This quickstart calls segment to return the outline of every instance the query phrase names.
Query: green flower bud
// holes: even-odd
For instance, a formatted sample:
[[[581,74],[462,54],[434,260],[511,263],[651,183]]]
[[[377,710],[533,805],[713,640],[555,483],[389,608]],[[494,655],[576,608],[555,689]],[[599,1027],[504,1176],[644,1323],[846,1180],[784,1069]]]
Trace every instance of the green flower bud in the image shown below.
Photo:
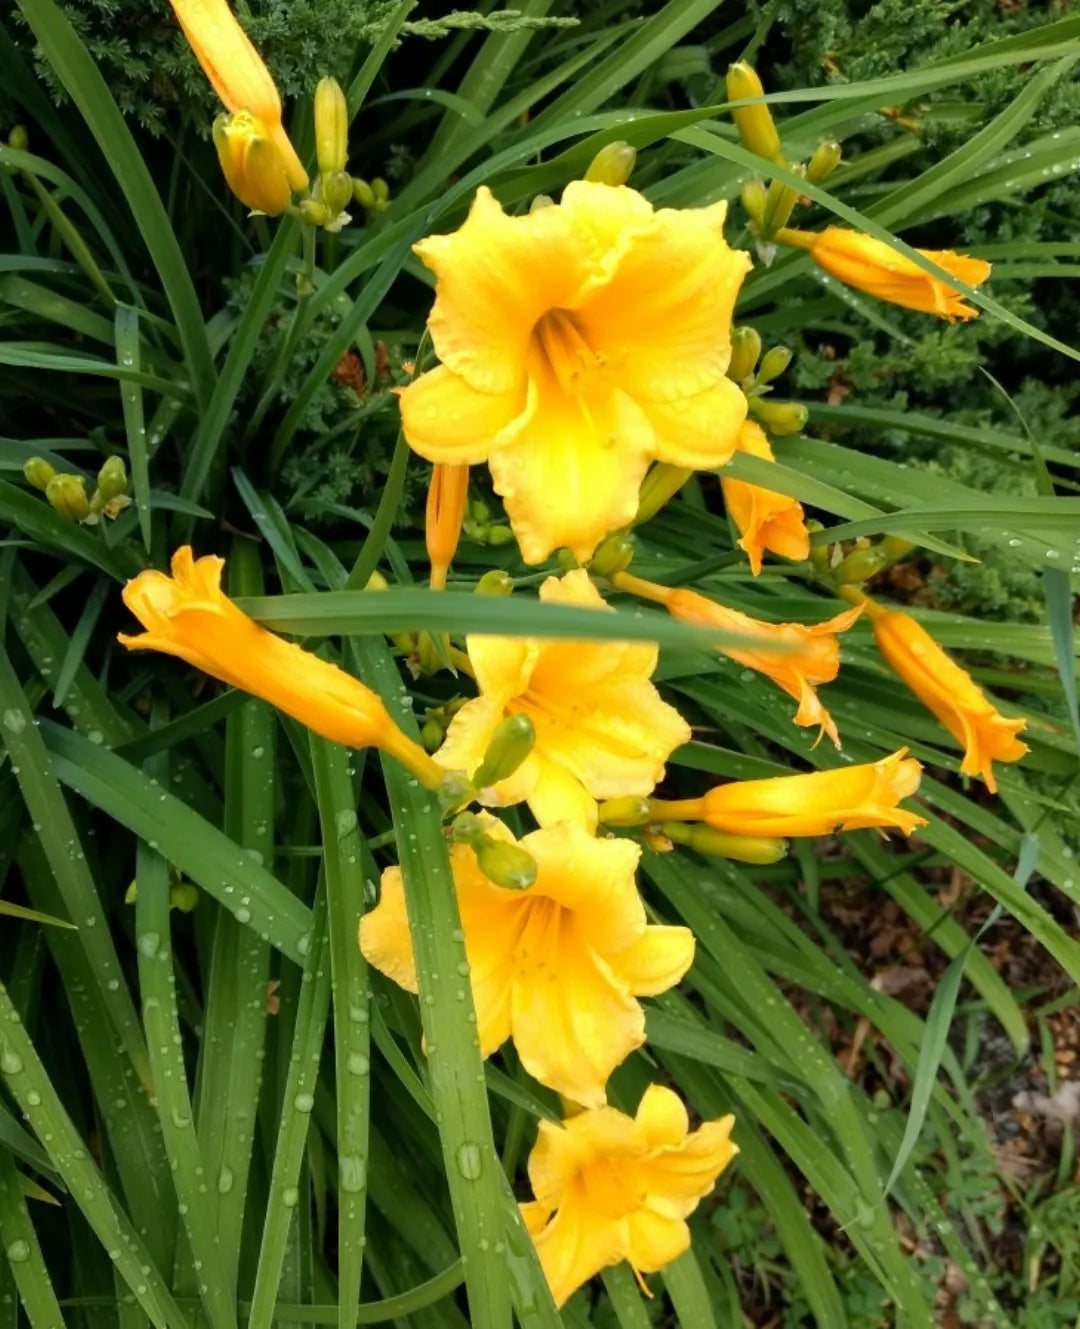
[[[515,539],[513,531],[508,525],[491,525],[485,530],[484,541],[489,547],[503,547],[512,543]]]
[[[308,225],[323,227],[335,218],[326,204],[314,198],[309,197],[301,200],[298,206],[298,210],[301,220]]]
[[[832,579],[837,586],[850,585],[859,585],[874,576],[886,566],[889,560],[881,546],[868,546],[855,549],[845,556],[832,571]]]
[[[344,170],[321,176],[321,189],[323,200],[335,219],[348,206],[353,197],[353,185],[351,177]]]
[[[28,483],[42,492],[46,491],[48,485],[56,473],[55,468],[43,458],[35,456],[30,458],[24,463],[23,474]]]
[[[440,747],[445,736],[443,728],[437,721],[430,719],[425,722],[421,730],[421,740],[424,747],[428,752],[434,752]]]
[[[805,425],[808,418],[808,408],[801,403],[772,401],[767,399],[751,398],[751,413],[774,434],[780,436],[799,433]]]
[[[514,587],[514,580],[504,569],[489,569],[479,580],[475,588],[475,594],[499,597],[505,597],[512,594]]]
[[[126,491],[128,483],[128,478],[123,458],[118,455],[113,455],[106,459],[99,471],[97,479],[97,493],[105,503]]]
[[[74,474],[58,473],[49,480],[45,492],[50,505],[61,515],[72,520],[80,521],[90,514],[90,505],[83,478]]]
[[[555,201],[551,196],[544,194],[537,194],[531,201],[529,209],[530,213],[536,212],[549,207],[555,206]]]
[[[483,824],[478,815],[472,812],[467,811],[457,814],[451,826],[452,839],[456,842],[472,845],[485,838],[489,838]]]
[[[124,900],[125,904],[134,905],[137,900],[137,880],[133,879],[127,888],[125,893]]]
[[[371,186],[375,199],[376,208],[380,204],[386,205],[390,198],[390,188],[386,181],[382,178],[376,177],[371,181]]]
[[[764,214],[761,223],[761,228],[764,238],[769,239],[780,229],[787,226],[799,198],[799,191],[774,179],[767,190]]]
[[[320,174],[343,173],[347,159],[349,119],[345,94],[334,77],[324,76],[317,85],[314,96],[314,112],[317,158]],[[343,202],[337,211],[344,207]]]
[[[916,547],[914,543],[898,536],[888,535],[881,542],[881,549],[890,562],[903,558]]]
[[[731,110],[732,118],[743,142],[750,151],[770,160],[778,160],[781,155],[780,138],[768,106],[760,101],[758,104],[736,107]],[[726,79],[727,98],[730,103],[764,97],[764,88],[755,70],[745,61],[730,65]]]
[[[629,179],[636,161],[636,149],[624,141],[614,141],[605,145],[595,156],[589,166],[583,178],[587,181],[613,186],[624,186]]]
[[[29,137],[27,129],[25,125],[17,124],[9,131],[7,142],[10,147],[19,151],[26,151],[29,146]]]
[[[533,749],[536,737],[532,720],[526,714],[517,714],[504,719],[496,728],[489,743],[482,762],[473,776],[473,783],[479,789],[485,789],[514,774]]]
[[[643,797],[627,795],[600,802],[598,811],[599,821],[605,825],[619,827],[633,827],[647,824],[652,818],[649,800]]]
[[[376,570],[371,573],[365,586],[364,590],[386,590],[390,587],[386,578],[383,574]]]
[[[825,140],[816,148],[806,168],[806,178],[812,183],[819,183],[828,178],[841,162],[842,158],[842,147],[836,140]]]
[[[828,544],[815,544],[811,543],[809,557],[810,563],[817,575],[822,576],[829,574],[830,550]],[[822,523],[815,519],[807,519],[806,527],[811,536],[825,529]]]
[[[743,183],[740,195],[744,208],[752,221],[760,225],[764,218],[767,196],[766,188],[762,181],[756,178],[752,178]]]
[[[375,207],[376,200],[374,192],[370,184],[365,179],[352,177],[352,192],[355,202],[368,211]]]
[[[625,571],[633,559],[635,547],[632,537],[617,533],[604,540],[591,561],[589,567],[591,572],[600,577],[609,577],[618,572]]]
[[[787,369],[793,357],[793,353],[787,346],[776,346],[769,349],[762,358],[756,377],[759,383],[767,383],[781,376]]]
[[[510,890],[523,890],[533,885],[537,875],[537,865],[531,854],[520,846],[485,836],[474,847],[478,865],[485,876],[496,885]]]
[[[752,375],[756,368],[762,347],[761,337],[754,328],[746,325],[740,325],[733,328],[731,335],[731,355],[727,376],[735,382],[740,383]]]
[[[436,792],[436,796],[441,809],[444,813],[456,810],[475,797],[475,788],[463,771],[450,771],[444,775]]]
[[[680,467],[670,463],[660,462],[653,466],[646,476],[639,493],[638,509],[634,519],[635,525],[648,520],[653,516],[682,488],[693,473],[692,469]]]
[[[692,824],[677,822],[666,822],[661,825],[662,832],[675,842],[686,845],[704,856],[717,857],[759,865],[773,864],[784,857],[787,851],[787,840],[775,837],[760,837],[742,836],[724,833],[704,824]]]
[[[566,548],[561,548],[556,551],[556,560],[561,572],[565,573],[578,569],[580,565],[576,557],[570,549]]]
[[[185,914],[193,911],[199,902],[199,890],[194,884],[182,881],[170,889],[170,906]]]

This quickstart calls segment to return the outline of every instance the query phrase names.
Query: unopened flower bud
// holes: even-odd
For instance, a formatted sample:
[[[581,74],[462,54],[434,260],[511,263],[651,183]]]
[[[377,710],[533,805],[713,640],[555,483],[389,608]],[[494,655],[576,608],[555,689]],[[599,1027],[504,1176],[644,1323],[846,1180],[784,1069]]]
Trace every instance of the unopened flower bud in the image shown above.
[[[494,525],[487,528],[484,537],[484,542],[490,547],[503,547],[513,542],[515,538],[512,529],[506,525]]]
[[[189,882],[181,882],[170,889],[170,907],[184,913],[192,913],[199,901],[199,890],[195,885]]]
[[[651,468],[642,484],[639,494],[638,509],[634,519],[635,525],[651,519],[686,483],[694,472],[689,468],[678,467],[671,463],[659,462]]]
[[[226,182],[233,193],[251,210],[277,216],[289,206],[293,192],[282,156],[261,122],[247,110],[241,110],[230,115],[222,114],[214,121],[212,135]]]
[[[371,573],[365,586],[364,590],[385,590],[389,589],[389,583],[384,575],[376,570]]]
[[[859,585],[874,576],[884,568],[889,561],[888,557],[880,546],[865,546],[854,550],[845,556],[832,572],[833,581],[838,585]]]
[[[534,884],[537,874],[537,865],[531,854],[519,845],[485,836],[474,847],[478,865],[485,876],[496,885],[510,890],[525,890]]]
[[[82,520],[90,514],[90,506],[83,478],[74,474],[58,473],[49,480],[45,492],[50,505],[61,515],[76,521]]]
[[[557,563],[561,572],[566,573],[578,569],[580,565],[577,558],[570,549],[564,547],[557,550],[555,555]]]
[[[916,547],[914,543],[898,536],[888,535],[881,542],[880,546],[887,559],[891,562],[904,557]]]
[[[343,173],[347,161],[349,120],[345,95],[337,81],[332,76],[324,76],[317,85],[314,96],[314,112],[317,162],[321,174]]]
[[[426,751],[433,752],[440,747],[445,736],[444,728],[436,721],[429,718],[421,728],[421,741]]]
[[[740,383],[754,373],[761,353],[762,344],[760,336],[754,328],[746,325],[738,325],[731,332],[731,355],[727,376],[735,382]]]
[[[748,215],[754,222],[759,224],[763,221],[767,198],[766,188],[762,181],[756,177],[745,181],[741,189],[740,195],[742,203]]]
[[[480,789],[485,789],[514,774],[532,751],[536,738],[533,722],[526,714],[519,713],[503,720],[496,728],[489,743],[482,762],[473,776],[473,784]]]
[[[841,162],[842,158],[842,147],[836,140],[826,140],[816,147],[806,168],[806,179],[812,183],[819,183],[828,178]]]
[[[475,594],[499,597],[505,597],[512,594],[514,587],[514,580],[504,569],[489,569],[479,580],[475,588]]]
[[[484,825],[479,816],[472,812],[467,811],[458,814],[451,825],[450,830],[454,842],[472,845],[478,842],[487,835]]]
[[[817,544],[811,543],[809,557],[810,563],[816,573],[820,576],[829,573],[830,552],[828,544]],[[811,536],[825,529],[822,523],[814,519],[807,519],[806,524],[806,529]]]
[[[339,171],[321,176],[321,190],[323,200],[333,216],[337,216],[348,206],[353,196],[353,181],[346,171]]]
[[[384,211],[389,206],[390,188],[386,181],[380,177],[376,177],[371,182],[371,187],[375,198],[374,209],[378,212]]]
[[[19,151],[26,151],[29,146],[29,136],[26,126],[21,124],[16,124],[9,132],[7,142],[10,147]]]
[[[449,771],[444,774],[436,791],[437,800],[442,811],[449,812],[461,807],[475,796],[475,788],[463,771]]]
[[[97,495],[106,503],[127,490],[128,478],[123,458],[118,455],[113,455],[106,459],[98,473],[97,482]]]
[[[352,177],[352,192],[355,202],[367,210],[374,209],[376,201],[375,194],[370,184],[362,178]]]
[[[743,142],[750,151],[770,160],[777,160],[781,154],[780,138],[768,106],[760,101],[758,104],[735,107],[731,110],[732,118]],[[764,88],[755,70],[744,61],[729,66],[726,81],[727,98],[730,103],[765,97]]]
[[[633,827],[647,824],[652,818],[649,800],[643,797],[628,795],[604,801],[599,804],[598,815],[599,821],[605,825],[617,827]]]
[[[754,398],[751,403],[752,414],[775,435],[781,436],[799,433],[805,425],[808,418],[808,408],[801,403],[772,401],[767,399]]]
[[[531,200],[529,209],[530,213],[536,212],[546,208],[555,206],[555,201],[551,196],[544,194],[538,194]]]
[[[761,360],[757,375],[757,381],[761,383],[767,383],[781,376],[787,369],[794,354],[787,346],[774,346],[765,353]]]
[[[322,227],[333,220],[335,214],[331,213],[329,207],[322,201],[310,197],[302,200],[297,207],[301,220],[308,225]]]
[[[55,468],[43,458],[35,456],[28,459],[23,465],[23,474],[28,483],[37,489],[45,492],[50,481],[56,473]]]
[[[636,161],[636,149],[624,141],[614,141],[605,145],[594,157],[583,178],[587,181],[612,186],[624,186],[629,179]]]
[[[661,824],[661,831],[675,842],[685,845],[706,856],[723,858],[759,865],[773,864],[784,857],[787,851],[787,841],[781,838],[773,837],[742,836],[721,832],[705,824],[690,824],[679,822],[666,822]]]
[[[603,541],[589,565],[590,571],[597,576],[606,578],[629,567],[634,555],[635,550],[633,538],[624,534],[614,534]]]
[[[766,204],[760,228],[764,239],[772,239],[778,230],[787,226],[799,198],[799,191],[774,179],[766,192]],[[795,172],[800,168],[794,167]]]

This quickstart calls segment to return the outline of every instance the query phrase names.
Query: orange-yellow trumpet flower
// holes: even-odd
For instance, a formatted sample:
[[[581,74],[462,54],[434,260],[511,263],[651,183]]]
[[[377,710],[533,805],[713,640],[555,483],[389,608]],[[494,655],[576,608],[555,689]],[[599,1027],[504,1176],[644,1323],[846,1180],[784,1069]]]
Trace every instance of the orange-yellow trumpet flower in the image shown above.
[[[809,536],[801,505],[796,499],[742,480],[727,478],[721,472],[721,483],[726,508],[740,534],[739,545],[747,554],[754,576],[760,574],[764,552],[769,551],[788,559],[800,561],[809,556]],[[736,449],[771,462],[775,458],[766,434],[756,422],[748,420],[742,424]]]

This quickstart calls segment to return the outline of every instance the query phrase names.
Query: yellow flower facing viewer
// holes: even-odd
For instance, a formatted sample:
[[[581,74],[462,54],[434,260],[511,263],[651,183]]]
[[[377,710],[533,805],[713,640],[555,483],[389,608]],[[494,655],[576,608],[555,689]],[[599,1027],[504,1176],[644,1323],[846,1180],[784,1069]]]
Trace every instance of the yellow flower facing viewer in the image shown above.
[[[457,711],[435,760],[447,770],[464,770],[470,777],[480,765],[495,728],[508,715],[524,713],[534,722],[535,746],[513,775],[481,793],[481,801],[500,806],[526,801],[540,825],[569,820],[596,827],[596,800],[649,793],[663,777],[666,760],[675,748],[690,740],[690,728],[673,707],[663,702],[650,680],[659,656],[653,643],[510,638],[481,635],[467,638],[468,652],[480,694]],[[561,578],[549,577],[540,588],[540,601],[609,611],[584,570],[575,570]]]
[[[606,534],[633,521],[644,471],[653,458],[696,469],[720,466],[730,458],[747,404],[727,377],[733,304],[750,260],[723,240],[724,204],[693,210],[655,209],[631,188],[577,180],[566,187],[561,203],[508,217],[486,186],[478,190],[468,218],[456,233],[426,238],[414,249],[438,279],[429,327],[441,365],[414,381],[400,396],[405,438],[418,453],[432,462],[488,464],[526,562],[537,563],[563,545],[586,561]]]
[[[594,838],[582,825],[567,823],[532,832],[519,843],[537,862],[536,882],[526,890],[500,889],[485,876],[470,845],[454,844],[451,861],[469,966],[482,1056],[488,1057],[511,1038],[525,1069],[542,1083],[580,1104],[595,1107],[606,1102],[605,1085],[614,1068],[645,1041],[644,1013],[636,997],[664,992],[680,980],[694,959],[694,937],[687,927],[649,926],[634,879],[640,850],[630,840]],[[411,992],[418,989],[400,869],[392,866],[383,873],[380,903],[360,921],[360,947],[368,962]],[[485,830],[512,844],[514,839],[503,825],[485,813]]]
[[[965,303],[961,292],[929,273],[882,241],[857,232],[837,227],[827,227],[823,232],[812,233],[783,229],[775,237],[782,242],[808,249],[815,262],[839,281],[890,303],[950,320],[976,318],[979,310]],[[952,252],[917,249],[918,253],[974,289],[987,280],[992,267],[987,261]]]
[[[172,576],[153,570],[143,571],[124,586],[123,601],[147,631],[138,635],[119,634],[118,639],[128,649],[157,651],[176,656],[201,671],[272,704],[322,736],[350,747],[374,746],[394,756],[429,787],[437,787],[444,773],[429,756],[397,727],[379,697],[349,673],[259,626],[222,592],[223,559],[211,556],[194,559],[190,546],[183,546],[172,556]]]
[[[174,11],[191,48],[218,96],[229,112],[246,112],[252,120],[251,134],[261,140],[267,140],[277,155],[279,168],[293,192],[307,189],[308,176],[283,126],[280,94],[269,71],[226,0],[171,0]],[[246,205],[254,206],[236,189],[227,169],[226,180]],[[223,167],[226,160],[219,145]]]
[[[652,808],[656,820],[701,820],[721,831],[746,836],[801,837],[827,835],[836,830],[895,827],[908,835],[926,819],[898,806],[901,800],[915,793],[921,777],[921,765],[902,749],[876,762],[849,766],[838,769],[765,779],[733,782],[715,787],[701,798],[668,802],[653,799]]]
[[[1007,718],[999,712],[966,671],[953,661],[918,622],[904,612],[886,610],[872,602],[867,602],[877,645],[893,670],[966,750],[960,769],[965,774],[981,777],[992,794],[997,790],[993,761],[1011,763],[1020,760],[1029,749],[1017,736],[1026,727],[1023,718]]]
[[[613,586],[664,604],[673,617],[688,623],[764,640],[742,649],[728,644],[716,649],[734,661],[766,675],[799,703],[794,719],[796,725],[808,727],[818,726],[838,748],[840,743],[835,723],[814,689],[837,678],[840,664],[838,634],[850,628],[862,611],[861,605],[814,625],[766,623],[687,589],[665,587],[619,572],[611,578]],[[783,649],[770,651],[768,642],[774,642]]]
[[[747,554],[753,575],[757,576],[761,570],[764,552],[769,551],[788,559],[799,561],[806,559],[809,553],[809,536],[801,504],[794,498],[721,474],[721,484],[726,508],[740,534],[739,545]],[[747,419],[738,433],[737,449],[768,461],[775,459],[766,434],[756,422]]]
[[[520,1206],[553,1296],[560,1308],[578,1287],[606,1267],[627,1259],[637,1275],[659,1271],[690,1248],[691,1238],[686,1220],[739,1150],[730,1137],[735,1122],[731,1115],[706,1123],[691,1133],[686,1108],[673,1090],[653,1084],[646,1091],[633,1118],[609,1107],[584,1111],[566,1120],[561,1127],[541,1120],[537,1140],[529,1159],[528,1172],[535,1200]]]

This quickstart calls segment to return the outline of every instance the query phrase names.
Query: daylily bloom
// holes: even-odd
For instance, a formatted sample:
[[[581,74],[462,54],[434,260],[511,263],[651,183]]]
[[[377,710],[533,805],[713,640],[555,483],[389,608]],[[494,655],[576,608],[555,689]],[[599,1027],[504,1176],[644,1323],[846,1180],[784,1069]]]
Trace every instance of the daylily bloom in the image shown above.
[[[846,610],[826,621],[814,625],[766,623],[687,589],[664,587],[620,572],[611,579],[615,586],[663,603],[673,617],[685,622],[759,639],[759,643],[740,648],[729,644],[717,646],[717,650],[734,661],[768,676],[800,703],[793,722],[801,726],[819,726],[839,748],[840,742],[834,721],[815,692],[815,686],[833,681],[840,670],[838,634],[850,628],[862,611],[862,605]],[[769,641],[785,649],[769,650]]]
[[[194,560],[190,546],[181,546],[172,557],[171,577],[155,570],[145,570],[127,583],[122,593],[125,604],[147,631],[139,635],[119,634],[118,639],[127,649],[160,651],[177,657],[211,676],[269,702],[325,738],[354,748],[374,746],[392,755],[430,787],[437,787],[444,775],[425,752],[398,728],[379,697],[360,681],[333,664],[264,629],[245,614],[220,588],[225,560],[210,555]]]
[[[605,1086],[612,1071],[645,1039],[644,1013],[636,997],[663,992],[678,982],[693,962],[694,936],[686,927],[649,926],[634,879],[640,851],[630,840],[595,838],[579,824],[567,823],[532,832],[519,842],[537,864],[536,882],[524,891],[495,886],[480,869],[473,847],[458,843],[451,847],[451,862],[469,966],[482,1056],[488,1057],[511,1038],[525,1069],[539,1081],[575,1102],[594,1107],[606,1103]],[[410,992],[418,989],[400,868],[384,871],[379,905],[360,920],[360,949],[371,964]],[[483,820],[490,836],[514,844],[513,838],[503,825],[485,813]]]
[[[978,310],[965,303],[961,292],[928,272],[881,240],[840,227],[828,227],[819,233],[782,230],[776,237],[783,242],[807,248],[818,265],[842,282],[888,302],[951,320],[977,318]],[[992,266],[984,260],[948,251],[917,249],[918,253],[970,287],[977,287],[988,279]]]
[[[740,534],[739,545],[748,555],[753,575],[760,574],[764,552],[768,550],[782,557],[797,561],[807,558],[809,553],[809,533],[805,524],[802,506],[796,499],[741,480],[726,478],[721,474],[722,489],[727,510]],[[747,419],[739,431],[737,449],[770,462],[775,459],[766,434],[756,422]]]
[[[733,782],[713,788],[701,798],[668,802],[653,799],[652,808],[657,820],[703,820],[720,831],[749,836],[803,837],[825,835],[834,831],[878,827],[896,827],[908,835],[926,819],[899,807],[900,800],[915,793],[921,777],[921,764],[902,749],[876,762],[811,773],[756,780]]]
[[[575,180],[563,193],[562,202],[509,217],[485,186],[478,190],[468,218],[456,233],[428,238],[414,248],[438,279],[429,328],[441,365],[416,380],[401,393],[402,425],[409,444],[431,462],[488,463],[526,561],[535,564],[563,545],[585,562],[606,534],[633,521],[641,479],[653,458],[693,468],[715,468],[730,459],[747,403],[727,377],[733,305],[750,259],[728,247],[721,233],[727,206],[659,211],[631,188]]]
[[[457,550],[464,518],[468,493],[469,469],[468,465],[451,465],[435,463],[430,481],[426,509],[426,545],[431,568],[430,584],[432,589],[441,589],[445,587],[448,570]]]
[[[231,191],[251,210],[273,216],[281,213],[288,207],[292,197],[292,187],[286,174],[281,155],[276,146],[266,135],[261,122],[246,110],[229,115],[220,115],[214,122],[212,135],[224,176]]]
[[[1029,749],[1017,736],[1026,727],[1023,718],[1008,719],[999,712],[966,671],[953,661],[916,620],[901,611],[888,611],[871,603],[869,609],[876,641],[889,665],[965,749],[961,772],[981,777],[992,794],[997,791],[992,762],[1017,762]]]
[[[686,1220],[739,1150],[730,1137],[735,1121],[731,1115],[706,1123],[691,1133],[686,1108],[672,1089],[652,1084],[645,1092],[633,1118],[607,1106],[568,1117],[561,1127],[543,1119],[527,1166],[535,1200],[521,1205],[522,1215],[533,1239],[554,1299],[560,1307],[576,1289],[601,1270],[624,1259],[631,1264],[637,1277],[662,1269],[689,1249],[691,1239]]]
[[[467,637],[468,653],[480,694],[457,711],[435,760],[447,770],[464,770],[470,777],[480,765],[496,727],[509,714],[524,713],[534,722],[535,746],[514,774],[480,793],[481,801],[494,806],[526,801],[540,825],[569,820],[596,826],[596,800],[649,793],[664,776],[664,764],[674,749],[690,739],[690,729],[674,708],[662,701],[650,680],[659,656],[654,643],[511,638],[480,635]],[[540,601],[610,612],[584,570],[575,570],[561,578],[549,577],[540,588]]]
[[[221,101],[230,112],[247,112],[252,118],[259,137],[268,140],[278,155],[280,169],[294,192],[305,189],[309,183],[307,174],[283,126],[281,98],[272,76],[226,0],[171,0],[172,6],[192,50]],[[228,184],[236,191],[227,171]],[[238,193],[244,203],[249,201]]]

